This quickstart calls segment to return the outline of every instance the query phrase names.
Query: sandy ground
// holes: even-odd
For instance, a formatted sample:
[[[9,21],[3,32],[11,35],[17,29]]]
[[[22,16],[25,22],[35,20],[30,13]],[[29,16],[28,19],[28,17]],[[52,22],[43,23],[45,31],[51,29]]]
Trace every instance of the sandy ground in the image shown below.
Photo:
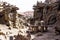
[[[48,32],[42,33],[42,34],[43,35],[39,36],[36,35],[41,34],[41,33],[40,32],[36,34],[35,33],[35,38],[32,40],[56,40],[56,39],[60,40],[60,35],[56,35],[55,33],[55,29],[53,27],[49,27],[48,30]]]
[[[54,40],[59,39],[60,40],[60,35],[56,35],[55,33],[55,29],[53,27],[49,27],[48,30],[48,32],[41,33],[41,32],[31,35],[31,38],[34,40]],[[17,29],[12,28],[12,30],[9,30],[8,27],[7,28],[4,24],[3,27],[1,24],[0,27],[1,31],[0,32],[2,32],[6,34],[6,32],[10,32],[13,34],[9,34],[9,33],[6,35],[9,36],[17,35],[18,31]],[[4,38],[3,34],[2,37],[0,34],[0,39],[4,39]],[[36,35],[41,34],[43,35],[38,36]]]

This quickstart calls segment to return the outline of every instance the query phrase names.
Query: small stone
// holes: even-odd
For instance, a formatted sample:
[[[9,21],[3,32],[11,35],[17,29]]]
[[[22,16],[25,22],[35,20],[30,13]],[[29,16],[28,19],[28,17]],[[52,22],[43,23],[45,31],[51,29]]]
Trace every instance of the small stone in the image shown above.
[[[37,34],[37,36],[44,36],[42,35],[44,34],[41,33]]]
[[[60,39],[55,39],[58,40]]]

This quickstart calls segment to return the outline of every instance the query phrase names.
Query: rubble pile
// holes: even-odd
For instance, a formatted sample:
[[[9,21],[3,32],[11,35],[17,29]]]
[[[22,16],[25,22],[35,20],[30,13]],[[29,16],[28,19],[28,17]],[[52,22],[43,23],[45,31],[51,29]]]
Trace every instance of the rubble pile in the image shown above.
[[[18,14],[17,11],[19,8],[15,6],[8,4],[10,3],[4,2],[0,2],[0,40],[18,40],[16,39],[21,40],[19,39],[24,40],[26,40],[24,39],[28,40],[26,31],[28,30],[27,26],[24,25],[24,24],[26,21],[23,15]],[[19,34],[19,35],[18,36],[18,34]]]

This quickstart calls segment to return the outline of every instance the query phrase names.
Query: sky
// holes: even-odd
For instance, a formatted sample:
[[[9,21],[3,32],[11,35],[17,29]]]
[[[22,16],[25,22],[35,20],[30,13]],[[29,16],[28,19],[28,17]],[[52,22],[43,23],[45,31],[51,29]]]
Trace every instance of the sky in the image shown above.
[[[33,11],[33,4],[34,6],[37,2],[37,1],[41,2],[40,1],[44,2],[46,0],[0,0],[0,1],[7,2],[13,5],[15,5],[19,8],[18,12],[22,12],[29,11]]]

